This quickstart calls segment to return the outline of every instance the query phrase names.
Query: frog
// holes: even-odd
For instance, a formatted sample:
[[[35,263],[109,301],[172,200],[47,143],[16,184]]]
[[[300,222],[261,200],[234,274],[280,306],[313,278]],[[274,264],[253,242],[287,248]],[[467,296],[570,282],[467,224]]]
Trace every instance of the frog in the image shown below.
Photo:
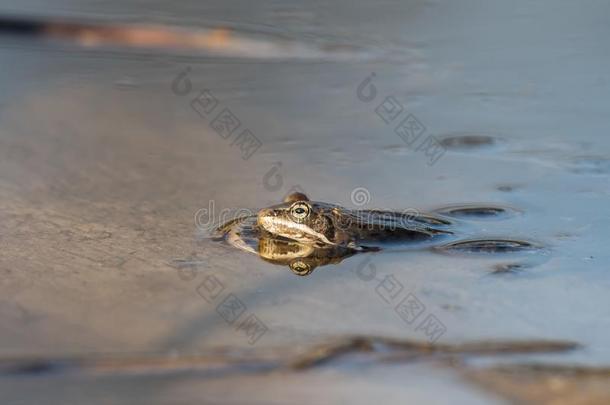
[[[236,248],[256,255],[264,261],[277,265],[286,266],[297,276],[309,276],[316,267],[339,263],[355,254],[380,251],[395,243],[418,247],[430,248],[434,252],[452,254],[475,254],[506,253],[539,250],[542,246],[524,241],[501,238],[455,239],[460,224],[456,217],[472,217],[475,213],[481,218],[497,215],[507,210],[498,206],[485,205],[444,207],[429,213],[421,213],[415,210],[396,211],[373,209],[351,209],[335,204],[310,200],[304,193],[294,192],[285,197],[282,202],[230,220],[217,228],[212,238],[224,241]]]
[[[310,275],[317,267],[332,264],[337,264],[345,259],[365,250],[359,250],[348,247],[331,244],[322,245],[300,243],[294,240],[263,231],[257,224],[257,215],[245,215],[231,220],[219,227],[213,235],[213,239],[226,241],[231,246],[256,255],[266,262],[276,265],[288,267],[293,274],[300,276]],[[376,250],[371,248],[366,251]]]
[[[303,193],[296,192],[287,196],[282,203],[257,211],[257,225],[263,233],[274,235],[295,241],[299,243],[320,247],[325,246],[338,246],[361,250],[379,249],[381,244],[394,241],[422,241],[445,235],[450,235],[454,232],[447,228],[453,223],[447,218],[436,215],[420,213],[414,210],[399,211],[349,209],[339,205],[311,200]]]

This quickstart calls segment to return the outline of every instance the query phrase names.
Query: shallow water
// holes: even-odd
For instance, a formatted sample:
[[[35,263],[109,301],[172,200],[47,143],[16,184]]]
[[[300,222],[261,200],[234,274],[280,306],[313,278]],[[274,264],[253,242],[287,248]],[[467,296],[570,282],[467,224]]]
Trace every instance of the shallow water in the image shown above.
[[[609,365],[608,269],[610,139],[607,135],[610,92],[607,1],[534,3],[410,1],[308,3],[188,2],[184,3],[53,1],[4,2],[0,12],[130,22],[150,22],[192,27],[228,27],[241,35],[272,42],[284,38],[324,51],[305,60],[280,52],[272,58],[229,57],[114,48],[84,49],[77,45],[24,38],[0,38],[3,92],[0,96],[0,181],[3,255],[1,259],[0,354],[5,356],[151,352],[188,354],[220,346],[254,349],[305,345],[326,336],[355,333],[428,339],[420,321],[433,318],[442,323],[440,343],[492,338],[551,338],[577,341],[586,347],[568,354],[539,356],[546,361]],[[433,210],[458,204],[481,203],[513,208],[516,214],[496,219],[463,218],[481,236],[535,240],[546,248],[528,255],[445,255],[426,250],[357,255],[302,278],[249,254],[201,238],[194,218],[214,200],[216,222],[223,209],[258,208],[277,203],[292,189],[304,190],[311,198],[357,208]],[[246,335],[216,312],[217,304],[232,292],[268,329],[252,346]],[[220,109],[228,107],[242,125],[226,140],[209,125]],[[411,324],[393,310],[410,293],[426,308]],[[419,138],[405,141],[393,130],[411,113],[425,130]],[[214,114],[201,116],[189,103],[207,88],[219,102]],[[247,128],[263,143],[246,161],[236,135]],[[225,286],[219,296],[206,302],[200,286],[213,275]],[[185,68],[192,87],[176,94],[174,83]],[[444,387],[445,376],[426,369],[426,385]],[[376,384],[389,372],[382,368],[371,375],[348,377]],[[437,139],[447,148],[439,158],[421,142]],[[396,400],[415,394],[391,379],[385,389],[397,388]],[[456,383],[465,403],[473,403],[471,388]],[[187,269],[174,266],[175,259],[197,261]],[[387,275],[401,291],[383,291]],[[388,96],[395,110],[375,110]],[[364,192],[364,205],[354,204],[353,191]],[[193,390],[192,381],[171,381],[172,391],[182,384]],[[333,378],[311,376],[316,386]],[[359,50],[337,56],[331,49]]]

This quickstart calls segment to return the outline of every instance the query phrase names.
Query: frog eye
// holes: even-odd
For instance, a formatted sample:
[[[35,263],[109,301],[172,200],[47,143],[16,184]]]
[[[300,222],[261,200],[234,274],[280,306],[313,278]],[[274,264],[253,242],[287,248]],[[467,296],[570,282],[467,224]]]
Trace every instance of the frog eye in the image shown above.
[[[290,215],[297,221],[301,221],[307,218],[310,214],[312,210],[311,207],[307,202],[300,201],[293,204],[290,208]]]

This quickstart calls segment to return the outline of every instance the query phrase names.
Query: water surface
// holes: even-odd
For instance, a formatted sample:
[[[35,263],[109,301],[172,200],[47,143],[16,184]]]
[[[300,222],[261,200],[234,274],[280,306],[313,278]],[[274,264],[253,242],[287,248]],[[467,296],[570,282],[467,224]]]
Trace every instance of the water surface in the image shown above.
[[[192,2],[85,2],[5,1],[0,13],[168,24],[192,28],[227,27],[244,37],[273,42],[285,38],[325,52],[305,59],[280,54],[272,58],[231,57],[111,48],[86,49],[71,43],[53,43],[29,38],[0,38],[3,92],[0,96],[0,178],[2,237],[0,322],[3,332],[0,348],[2,356],[153,352],[189,354],[221,346],[259,350],[289,346],[300,347],[327,336],[355,333],[427,339],[419,323],[432,315],[444,325],[441,343],[488,339],[554,338],[578,341],[587,349],[539,358],[554,362],[606,365],[610,363],[608,303],[608,182],[610,171],[609,100],[608,4],[603,1],[515,3],[490,2],[410,1],[306,3]],[[313,199],[355,207],[351,197],[355,188],[367,189],[366,208],[433,210],[458,204],[486,203],[516,210],[505,218],[464,218],[479,236],[535,240],[546,247],[528,257],[505,255],[445,255],[426,250],[358,255],[302,278],[253,256],[200,238],[194,215],[213,200],[217,209],[257,208],[277,203],[292,189],[304,190]],[[255,344],[215,310],[219,302],[206,302],[198,289],[209,276],[217,277],[225,288],[219,300],[232,293],[269,329]],[[454,387],[462,403],[487,402],[482,394],[446,375],[447,371],[426,368],[421,380],[431,388],[420,395],[432,399],[434,387]],[[307,378],[341,398],[358,377],[326,370]],[[242,124],[236,133],[224,140],[210,125],[216,113],[227,107]],[[420,318],[409,324],[394,311],[396,304],[411,293],[426,307]],[[410,113],[425,130],[418,141],[406,142],[394,129]],[[206,88],[220,103],[213,115],[201,116],[189,104]],[[246,160],[234,137],[248,128],[263,145]],[[418,398],[419,387],[391,377],[382,390],[396,390],[396,398]],[[202,393],[193,383],[177,378],[149,390]],[[374,386],[401,371],[376,367],[363,375]],[[432,159],[420,143],[432,136],[447,148],[439,159]],[[171,87],[176,77],[187,69],[192,88],[180,96]],[[390,275],[403,287],[395,297],[384,296],[382,282]],[[197,260],[187,271],[176,268],[174,259]],[[400,115],[377,108],[388,96]],[[377,92],[364,94],[357,89],[368,77]],[[357,269],[374,269],[374,277],[368,281],[358,276]],[[333,48],[359,50],[336,57]],[[125,385],[127,392],[140,388],[140,380]],[[85,390],[103,390],[105,381]],[[246,393],[255,381],[241,386]]]

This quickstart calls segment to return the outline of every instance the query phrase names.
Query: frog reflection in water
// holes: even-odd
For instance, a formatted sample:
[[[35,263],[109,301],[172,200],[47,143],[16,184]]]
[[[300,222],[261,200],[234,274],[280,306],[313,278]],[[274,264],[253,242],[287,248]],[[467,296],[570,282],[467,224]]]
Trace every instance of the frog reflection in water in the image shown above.
[[[287,265],[297,275],[309,275],[317,266],[339,263],[344,259],[360,252],[376,251],[381,249],[380,243],[396,241],[423,241],[452,233],[446,227],[452,223],[445,218],[430,215],[374,210],[351,210],[338,205],[311,201],[303,193],[293,193],[286,197],[283,203],[260,210],[258,214],[238,218],[228,222],[218,229],[218,233],[233,246],[256,254],[266,261],[281,265]]]
[[[258,253],[261,258],[266,261],[278,265],[287,265],[293,273],[300,276],[305,276],[311,274],[316,267],[326,265],[339,263],[344,259],[356,254],[358,251],[349,248],[338,246],[324,246],[322,247],[304,244],[292,241],[262,236],[259,240],[258,249]]]

